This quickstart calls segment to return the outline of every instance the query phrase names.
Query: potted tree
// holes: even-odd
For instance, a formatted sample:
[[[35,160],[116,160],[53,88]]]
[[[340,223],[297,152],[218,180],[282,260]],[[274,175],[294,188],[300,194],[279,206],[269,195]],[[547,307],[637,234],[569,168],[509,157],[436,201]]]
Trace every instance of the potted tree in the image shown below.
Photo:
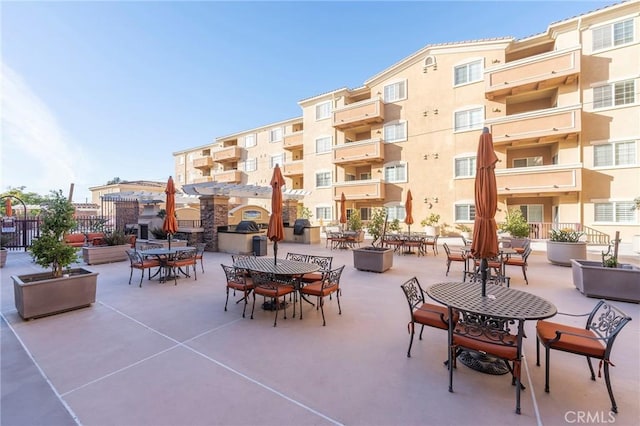
[[[419,223],[424,227],[424,231],[427,236],[435,236],[439,235],[438,224],[440,219],[440,215],[435,213],[431,213],[431,214]]]
[[[82,267],[69,268],[77,259],[77,249],[64,242],[64,235],[68,233],[75,227],[74,214],[74,208],[71,202],[62,195],[62,191],[53,191],[47,207],[42,213],[41,233],[29,249],[35,262],[40,266],[51,269],[49,272],[12,276],[14,285],[15,305],[20,316],[25,319],[48,315],[91,305],[95,300],[97,281],[97,273]]]
[[[347,225],[348,229],[357,233],[356,238],[356,243],[359,244],[364,241],[364,232],[361,218],[360,214],[357,210],[353,210],[350,215],[348,219]]]
[[[530,231],[529,226],[525,217],[519,209],[512,209],[507,212],[505,222],[501,225],[500,230],[504,233],[508,233],[511,247],[513,248],[524,247],[525,242],[528,238]]]
[[[372,213],[372,215],[366,226],[367,231],[372,238],[371,246],[353,249],[354,267],[359,270],[382,273],[389,269],[393,266],[393,249],[383,247],[383,243],[382,239],[385,232],[387,223],[386,218],[386,212],[384,208],[376,208]]]
[[[550,238],[547,242],[547,247],[546,251],[548,261],[554,264],[564,266],[571,266],[571,259],[586,259],[586,242],[581,240],[583,233],[569,228],[564,228],[559,230],[553,229],[550,230]]]

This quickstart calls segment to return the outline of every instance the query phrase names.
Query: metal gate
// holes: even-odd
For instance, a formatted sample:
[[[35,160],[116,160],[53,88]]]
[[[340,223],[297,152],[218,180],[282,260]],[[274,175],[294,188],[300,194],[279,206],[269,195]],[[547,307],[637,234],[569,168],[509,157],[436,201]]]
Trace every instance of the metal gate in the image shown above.
[[[19,219],[13,218],[11,228],[3,226],[2,235],[7,240],[4,244],[4,247],[13,251],[21,251],[31,246],[32,241],[40,235],[40,223],[39,218],[24,219]]]

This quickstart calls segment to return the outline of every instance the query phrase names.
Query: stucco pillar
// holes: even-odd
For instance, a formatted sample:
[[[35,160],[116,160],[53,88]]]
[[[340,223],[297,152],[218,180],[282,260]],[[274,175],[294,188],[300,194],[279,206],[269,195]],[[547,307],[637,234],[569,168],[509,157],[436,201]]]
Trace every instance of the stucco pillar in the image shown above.
[[[284,199],[283,214],[283,222],[287,223],[288,222],[290,226],[293,226],[296,219],[297,219],[297,215],[298,201],[294,199]]]
[[[206,243],[206,251],[218,251],[218,226],[228,226],[229,196],[216,195],[214,196],[200,196],[200,214],[202,226],[204,231],[203,238],[203,242]]]

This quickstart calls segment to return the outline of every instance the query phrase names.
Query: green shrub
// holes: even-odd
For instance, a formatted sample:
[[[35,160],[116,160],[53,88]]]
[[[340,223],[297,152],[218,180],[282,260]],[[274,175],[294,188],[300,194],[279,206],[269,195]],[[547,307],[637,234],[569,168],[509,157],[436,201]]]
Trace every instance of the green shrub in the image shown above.
[[[564,228],[559,230],[551,229],[550,232],[550,241],[557,242],[579,242],[581,237],[583,233],[570,228]]]
[[[513,209],[508,211],[505,222],[499,228],[504,232],[508,232],[512,237],[517,238],[524,238],[528,237],[530,232],[528,223],[526,219],[522,213],[519,209]]]
[[[129,236],[125,235],[123,231],[116,230],[112,232],[107,234],[106,233],[103,239],[106,245],[111,246],[129,244]]]

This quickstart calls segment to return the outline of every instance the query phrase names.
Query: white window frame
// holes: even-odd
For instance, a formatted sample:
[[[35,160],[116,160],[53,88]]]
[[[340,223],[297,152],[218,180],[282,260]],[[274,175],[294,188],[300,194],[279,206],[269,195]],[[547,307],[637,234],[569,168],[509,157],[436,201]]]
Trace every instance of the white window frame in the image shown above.
[[[519,208],[525,218],[529,223],[536,222],[544,222],[544,204],[527,204],[525,205],[520,205]],[[531,217],[538,212],[540,213],[540,220],[535,220],[535,217]]]
[[[637,103],[636,86],[636,79],[627,79],[593,86],[592,88],[593,94],[593,110],[600,110],[610,108],[624,107],[629,105],[633,105]],[[623,96],[617,96],[616,91],[620,85],[624,85],[625,88]],[[631,87],[627,90],[626,88],[630,83]]]
[[[457,202],[454,206],[454,212],[455,222],[473,222],[475,219],[476,210],[475,208],[475,204],[471,202]],[[466,216],[462,217],[458,215],[460,209],[466,209]]]
[[[457,87],[465,85],[474,83],[483,80],[483,65],[484,61],[483,58],[477,58],[458,65],[454,66],[453,73],[453,77],[454,87]],[[458,71],[463,71],[465,76],[459,81],[457,81]],[[473,75],[473,71],[475,71],[474,66],[478,66],[479,68],[476,76]]]
[[[597,169],[604,168],[627,167],[637,165],[637,155],[638,145],[636,140],[620,140],[618,141],[612,141],[605,143],[594,144],[593,149],[593,167]],[[630,145],[632,151],[629,155],[631,162],[627,163],[619,163],[619,148],[624,145]],[[609,158],[611,159],[611,162],[606,164],[598,164],[598,152],[605,149],[607,149]]]
[[[406,210],[403,204],[396,202],[392,203],[388,203],[384,205],[387,215],[387,219],[389,222],[397,219],[402,222],[406,219]]]
[[[454,133],[461,132],[472,131],[477,130],[482,128],[484,124],[485,115],[485,111],[483,106],[474,106],[459,110],[453,112],[454,129]],[[463,113],[467,118],[469,124],[462,126],[458,126],[458,118],[462,117]],[[473,121],[474,113],[480,113],[480,121]]]
[[[332,185],[332,178],[331,171],[329,170],[319,170],[315,172],[315,176],[314,183],[316,188],[330,188]],[[319,181],[320,175],[323,175],[323,179],[327,179],[325,175],[328,175],[328,182],[325,186],[325,184],[318,185]]]
[[[398,161],[396,162],[388,163],[384,165],[383,170],[383,174],[386,183],[406,183],[408,180],[408,166],[406,162],[402,161]],[[388,177],[388,170],[394,169],[394,177],[393,175],[390,180]],[[397,177],[400,169],[403,169],[404,176]]]
[[[326,102],[322,102],[315,105],[315,117],[316,121],[324,120],[330,118],[331,118],[332,108],[332,102],[330,101],[324,101]]]
[[[543,164],[543,156],[533,156],[529,157],[525,157],[515,158],[512,161],[512,168],[533,167],[542,166]],[[521,166],[516,165],[517,160],[518,161],[522,161],[524,160],[525,161],[525,165]],[[540,164],[535,164],[538,159]]]
[[[273,143],[282,141],[283,135],[283,131],[282,127],[275,127],[277,128],[272,128],[269,133],[269,139],[270,143]]]
[[[244,170],[247,172],[252,172],[257,170],[257,158],[246,158],[244,166]]]
[[[285,153],[280,153],[278,154],[270,155],[270,167],[271,169],[275,168],[276,163],[277,164],[281,167],[282,167],[285,161]]]
[[[475,177],[476,173],[476,155],[472,154],[466,155],[461,155],[454,158],[454,174],[455,178],[471,178]],[[458,174],[458,166],[459,162],[465,162],[467,163],[466,167],[469,173],[467,174]]]
[[[396,121],[384,125],[383,129],[384,143],[392,143],[403,142],[407,140],[407,121]],[[392,130],[393,134],[389,136]],[[401,131],[402,135],[398,135]]]
[[[244,138],[244,144],[245,148],[248,148],[253,147],[257,145],[257,139],[255,134],[251,134],[249,135],[245,135]]]
[[[333,217],[333,211],[332,206],[324,204],[320,204],[315,206],[315,212],[317,220],[322,220],[327,222],[331,222],[334,218]]]
[[[315,150],[316,154],[319,154],[331,152],[332,150],[333,141],[331,136],[324,136],[315,139]]]
[[[613,22],[608,23],[592,28],[591,32],[592,40],[592,52],[598,52],[634,43],[635,35],[634,17],[630,17]],[[625,31],[622,33],[631,33],[631,39],[624,38],[616,40],[616,31],[621,29],[620,27],[616,28],[616,26],[620,26],[624,27],[628,25],[630,26],[630,31]],[[600,34],[602,31],[602,37]]]
[[[594,202],[594,223],[599,224],[609,224],[613,223],[618,224],[633,224],[638,222],[638,210],[633,210],[634,202],[631,200],[627,201],[618,200],[620,201],[614,201]],[[611,207],[611,217],[607,218],[604,220],[598,220],[598,207],[609,206]],[[623,208],[630,215],[628,220],[621,220],[618,210]]]
[[[407,80],[396,81],[383,86],[383,100],[385,103],[389,103],[401,101],[407,99]]]

